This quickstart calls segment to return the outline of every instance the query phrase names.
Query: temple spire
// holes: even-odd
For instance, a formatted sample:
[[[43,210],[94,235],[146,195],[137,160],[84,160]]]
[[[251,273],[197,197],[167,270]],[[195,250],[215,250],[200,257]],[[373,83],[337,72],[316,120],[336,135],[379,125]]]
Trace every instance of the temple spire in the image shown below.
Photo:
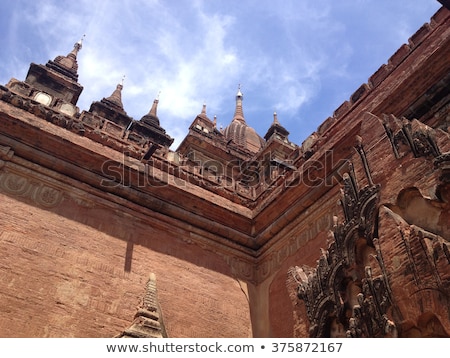
[[[233,119],[233,120],[237,120],[245,123],[242,104],[243,99],[243,95],[241,91],[241,87],[239,84],[238,91],[236,97],[236,104],[235,113]]]
[[[274,111],[273,118],[274,116],[273,125],[280,125],[280,124],[277,117],[277,113],[275,112]]]
[[[273,115],[273,121],[264,138],[267,142],[274,134],[277,134],[279,138],[288,139],[289,131],[286,130],[280,123],[276,112],[274,112]]]
[[[82,43],[85,36],[84,34],[83,36],[79,41],[74,44],[74,48],[73,49],[67,56],[69,59],[69,57],[74,59],[75,61],[77,56],[77,55],[79,51],[80,51],[82,47]]]
[[[123,106],[121,92],[123,88],[123,82],[122,80],[122,84],[117,84],[116,88],[111,95],[105,99],[113,103],[121,109],[123,110]]]
[[[206,104],[204,101],[201,112],[198,116],[198,117],[208,121],[209,122],[211,121],[208,117],[207,115]]]
[[[71,52],[66,56],[57,56],[53,61],[49,61],[47,66],[51,67],[61,73],[72,78],[73,79],[77,80],[78,76],[78,70],[77,55],[79,51],[82,47],[82,42],[83,38],[79,40],[79,41],[75,43],[73,48]]]
[[[154,100],[152,104],[151,108],[147,114],[142,117],[139,121],[134,121],[129,128],[130,132],[133,132],[147,139],[150,143],[148,148],[142,159],[148,160],[158,148],[164,147],[169,148],[172,143],[173,143],[174,139],[167,135],[165,129],[160,126],[160,122],[157,113],[157,109],[159,101],[159,94]]]
[[[159,127],[160,123],[159,119],[157,115],[157,109],[159,101],[159,98],[160,92],[159,92],[156,98],[155,98],[149,111],[141,120],[142,121],[146,123],[155,127]]]
[[[75,106],[83,89],[83,88],[78,82],[78,70],[77,55],[82,46],[82,41],[80,40],[74,44],[73,50],[66,56],[56,56],[55,60],[50,60],[44,65],[42,65],[31,63],[26,78],[24,82],[45,92],[54,95],[64,102],[69,102]]]
[[[157,118],[157,108],[159,101],[159,93],[158,95],[154,100],[151,108],[148,114],[149,115],[153,116]]]

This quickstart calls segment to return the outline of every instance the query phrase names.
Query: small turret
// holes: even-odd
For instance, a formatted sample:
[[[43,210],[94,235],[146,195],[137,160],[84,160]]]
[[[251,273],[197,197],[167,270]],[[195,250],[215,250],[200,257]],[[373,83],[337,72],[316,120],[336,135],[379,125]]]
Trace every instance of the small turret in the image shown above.
[[[40,91],[49,97],[44,104],[51,106],[56,104],[58,100],[70,103],[75,106],[82,91],[83,87],[78,82],[78,70],[77,55],[82,46],[82,39],[74,44],[73,50],[66,56],[57,56],[53,61],[49,61],[45,66],[31,63],[28,73],[24,82],[29,85]]]
[[[158,149],[162,147],[169,148],[174,140],[166,133],[165,129],[160,126],[160,122],[157,113],[157,109],[159,101],[159,95],[153,102],[152,106],[149,112],[138,121],[133,121],[131,124],[129,129],[130,133],[129,138],[137,136],[147,143],[148,149],[143,159],[149,159],[152,154]]]
[[[273,115],[274,119],[271,126],[264,137],[267,142],[272,136],[277,135],[278,135],[279,139],[283,140],[288,138],[289,132],[282,126],[278,120],[276,111]]]

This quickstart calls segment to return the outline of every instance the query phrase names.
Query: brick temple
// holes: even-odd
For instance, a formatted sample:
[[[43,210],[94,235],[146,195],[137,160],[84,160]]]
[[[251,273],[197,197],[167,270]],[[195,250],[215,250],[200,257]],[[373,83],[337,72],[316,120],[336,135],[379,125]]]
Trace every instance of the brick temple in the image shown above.
[[[173,141],[157,111],[160,98],[156,98],[139,120],[129,117],[122,103],[122,83],[101,99],[95,99],[88,110],[76,106],[83,87],[78,81],[79,54],[83,43],[77,42],[71,51],[43,64],[32,63],[24,80],[13,78],[0,88],[0,337],[450,337],[450,12],[443,3],[443,7],[382,65],[300,145],[289,141],[289,133],[275,113],[267,132],[259,134],[246,123],[244,93],[237,89],[234,115],[225,128],[217,128],[215,119],[208,116],[206,106],[200,108],[187,134],[176,150],[170,149]]]

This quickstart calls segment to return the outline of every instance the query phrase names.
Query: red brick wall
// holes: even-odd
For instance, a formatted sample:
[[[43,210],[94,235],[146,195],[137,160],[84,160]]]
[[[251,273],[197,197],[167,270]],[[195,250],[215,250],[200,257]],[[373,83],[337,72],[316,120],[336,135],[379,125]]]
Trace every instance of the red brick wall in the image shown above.
[[[122,212],[120,206],[114,211],[107,208],[83,206],[66,197],[55,211],[46,210],[0,193],[0,337],[114,337],[129,325],[144,295],[146,282],[151,271],[156,274],[158,293],[164,321],[169,337],[251,337],[251,326],[247,299],[238,282],[231,277],[228,267],[220,256],[182,240],[189,233],[174,229],[171,235],[159,225],[152,226]]]
[[[326,238],[327,238],[326,232],[322,232],[313,239],[307,242],[304,246],[294,254],[285,260],[275,276],[273,278],[269,288],[269,306],[270,328],[271,336],[284,338],[293,337],[308,337],[309,322],[307,321],[306,312],[303,301],[296,298],[294,303],[292,300],[292,292],[288,292],[288,286],[287,284],[290,267],[306,265],[312,267],[316,267],[316,261],[320,253],[320,248],[327,248]]]

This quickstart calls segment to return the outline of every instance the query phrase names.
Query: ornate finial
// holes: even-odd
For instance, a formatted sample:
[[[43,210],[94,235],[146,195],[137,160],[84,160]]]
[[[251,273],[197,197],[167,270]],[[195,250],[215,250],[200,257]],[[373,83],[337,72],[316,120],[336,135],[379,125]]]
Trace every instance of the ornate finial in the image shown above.
[[[238,91],[236,97],[236,106],[235,113],[233,119],[234,120],[238,120],[245,123],[245,122],[242,105],[243,95],[241,91],[241,84],[239,84],[238,89]]]
[[[203,105],[202,109],[201,114],[205,114],[206,116],[206,103],[203,103]]]
[[[123,86],[126,75],[123,75],[121,82],[122,87]]]
[[[75,43],[73,48],[71,52],[66,56],[57,56],[54,61],[56,63],[63,66],[70,71],[72,71],[76,74],[78,68],[77,61],[77,55],[79,51],[82,47],[82,39]]]
[[[78,49],[81,49],[82,48],[82,44],[84,39],[86,35],[84,33],[82,37],[81,38],[81,39],[74,45],[78,47]]]
[[[51,68],[64,75],[72,79],[73,80],[77,81],[78,77],[77,70],[78,72],[77,55],[82,46],[82,39],[75,43],[72,51],[67,54],[67,56],[62,56],[60,55],[55,57],[54,61],[49,61],[46,66]]]
[[[218,127],[217,126],[217,115],[214,115],[213,124],[214,124],[214,128]]]
[[[85,36],[84,34],[81,39],[77,42],[74,45],[74,46],[73,50],[69,53],[67,57],[73,56],[75,59],[79,51],[82,47],[83,40]]]
[[[243,95],[241,91],[241,84],[239,84],[238,87],[238,91],[236,96],[239,97],[241,97],[242,99]]]
[[[277,113],[275,112],[273,113],[274,121],[273,119],[273,124],[279,124],[279,122],[277,118]]]

